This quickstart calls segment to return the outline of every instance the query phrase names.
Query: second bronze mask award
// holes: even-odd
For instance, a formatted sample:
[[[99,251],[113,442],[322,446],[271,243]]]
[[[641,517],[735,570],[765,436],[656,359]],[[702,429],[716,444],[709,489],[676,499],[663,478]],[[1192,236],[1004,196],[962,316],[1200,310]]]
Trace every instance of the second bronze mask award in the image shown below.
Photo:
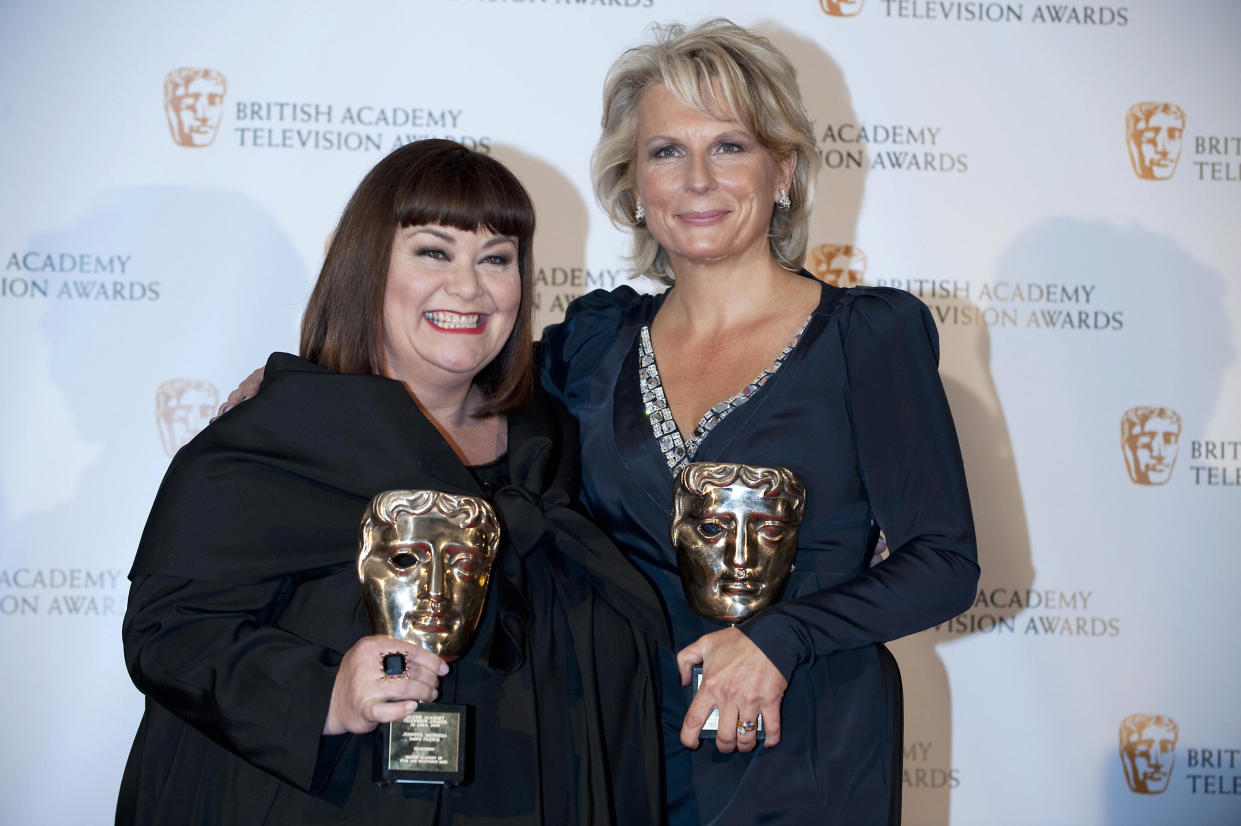
[[[733,625],[752,616],[778,599],[792,570],[805,503],[805,487],[789,469],[738,464],[698,462],[685,466],[677,478],[671,533],[685,596],[691,609],[704,618]],[[704,725],[701,737],[715,738],[719,725],[717,709]],[[692,686],[696,690],[702,679],[702,668],[695,666]],[[763,739],[760,717],[758,737]]]
[[[490,573],[501,537],[498,520],[489,504],[480,498],[425,490],[391,490],[375,495],[362,519],[358,571],[373,631],[415,644],[451,662],[470,645],[482,615]],[[469,750],[468,706],[422,702],[414,713],[396,722],[381,726],[383,745],[379,770],[385,782],[459,784],[465,780]],[[386,673],[404,674],[403,656],[395,653],[384,659]]]

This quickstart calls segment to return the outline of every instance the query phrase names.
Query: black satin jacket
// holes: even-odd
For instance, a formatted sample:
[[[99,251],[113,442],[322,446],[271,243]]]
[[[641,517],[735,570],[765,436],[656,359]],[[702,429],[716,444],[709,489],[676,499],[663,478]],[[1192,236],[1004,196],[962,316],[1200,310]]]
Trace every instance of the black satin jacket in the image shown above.
[[[650,649],[663,635],[657,599],[649,585],[597,528],[572,507],[578,469],[572,420],[544,394],[509,420],[509,482],[490,497],[503,524],[503,540],[478,638],[441,683],[441,700],[474,707],[473,781],[460,787],[377,787],[372,764],[377,735],[321,735],[337,666],[346,650],[369,630],[355,567],[360,516],[374,493],[391,488],[422,488],[482,496],[479,485],[397,382],[374,376],[339,375],[284,353],[268,360],[262,392],[209,427],[176,455],[161,486],[137,552],[123,634],[127,666],[147,705],[123,778],[116,821],[125,824],[605,824],[655,822],[663,816]]]

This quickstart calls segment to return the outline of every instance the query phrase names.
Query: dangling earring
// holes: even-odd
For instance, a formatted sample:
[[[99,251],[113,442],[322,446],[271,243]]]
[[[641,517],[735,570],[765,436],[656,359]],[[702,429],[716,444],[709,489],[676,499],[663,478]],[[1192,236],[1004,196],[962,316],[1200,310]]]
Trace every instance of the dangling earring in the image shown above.
[[[783,209],[788,209],[791,205],[791,200],[787,190],[782,186],[779,190],[779,196],[776,202],[779,207]]]
[[[641,222],[645,217],[645,209],[641,201],[636,201],[636,205],[634,215],[635,222]]]

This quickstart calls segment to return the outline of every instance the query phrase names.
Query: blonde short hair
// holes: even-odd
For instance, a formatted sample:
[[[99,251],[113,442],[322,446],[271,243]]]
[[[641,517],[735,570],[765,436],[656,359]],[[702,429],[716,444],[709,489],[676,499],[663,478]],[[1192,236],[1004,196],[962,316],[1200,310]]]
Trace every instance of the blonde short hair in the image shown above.
[[[814,196],[814,182],[820,162],[810,122],[803,105],[793,65],[769,40],[719,17],[688,29],[678,24],[655,27],[655,42],[628,50],[612,65],[604,84],[602,133],[592,159],[592,176],[596,198],[616,226],[633,229],[634,237],[630,260],[636,274],[648,274],[671,284],[673,279],[668,254],[642,223],[635,220],[634,167],[636,156],[637,107],[645,90],[662,82],[680,101],[709,117],[717,117],[718,106],[713,107],[712,83],[718,84],[723,103],[737,121],[753,133],[761,145],[779,160],[795,153],[797,161],[789,196],[793,204],[787,209],[773,209],[769,233],[771,253],[782,268],[798,270],[804,261]]]

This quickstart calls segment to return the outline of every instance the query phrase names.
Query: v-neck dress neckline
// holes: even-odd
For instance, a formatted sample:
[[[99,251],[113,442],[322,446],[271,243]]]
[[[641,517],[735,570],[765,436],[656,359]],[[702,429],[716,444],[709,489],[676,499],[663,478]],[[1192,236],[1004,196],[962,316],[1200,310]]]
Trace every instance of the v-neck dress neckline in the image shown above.
[[[711,431],[730,414],[748,401],[774,376],[797,346],[814,315],[813,310],[775,360],[739,392],[711,406],[699,421],[688,439],[683,437],[674,419],[664,392],[651,340],[649,324],[644,324],[639,332],[638,378],[643,406],[652,431],[670,471],[675,475],[684,467],[693,461],[702,442]]]

